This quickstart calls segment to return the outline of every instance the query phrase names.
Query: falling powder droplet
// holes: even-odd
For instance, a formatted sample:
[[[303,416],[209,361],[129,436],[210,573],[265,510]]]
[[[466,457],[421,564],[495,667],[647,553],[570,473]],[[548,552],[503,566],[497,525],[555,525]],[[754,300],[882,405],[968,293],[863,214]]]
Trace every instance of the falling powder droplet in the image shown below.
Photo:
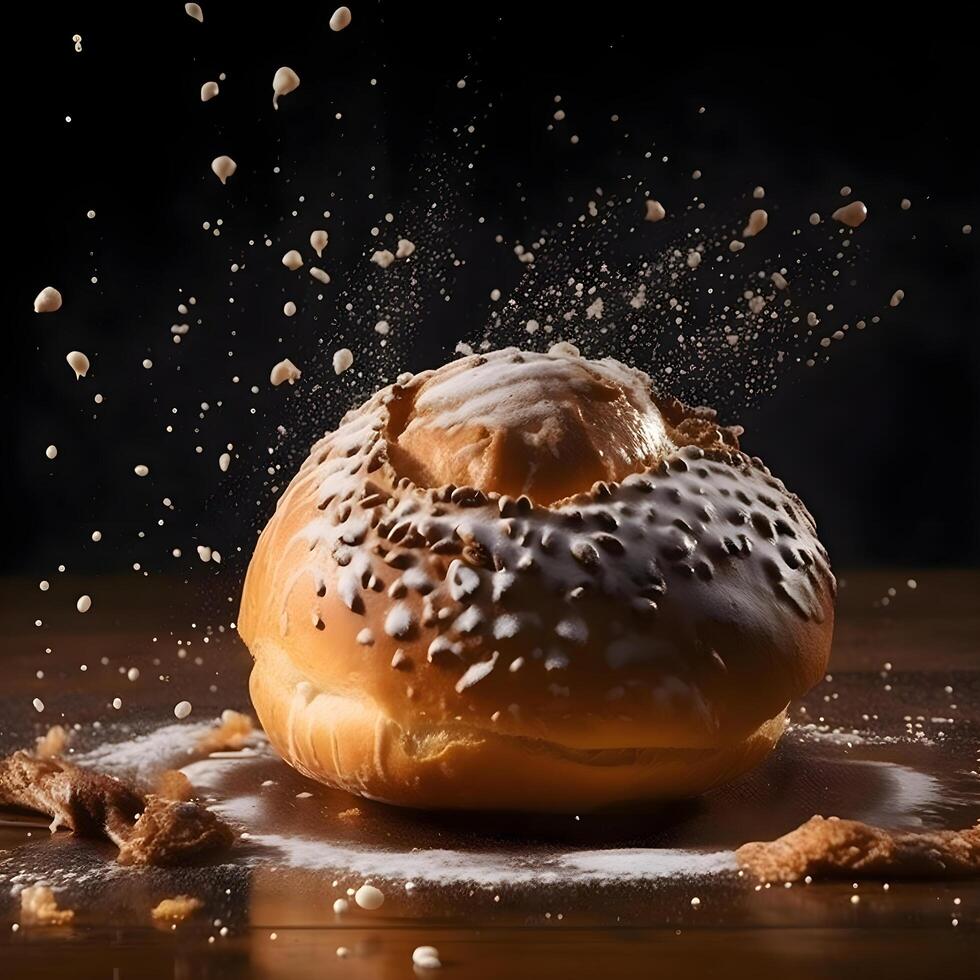
[[[893,294],[889,301],[889,305],[892,307],[897,307],[901,303],[905,296],[904,290],[898,289]]]
[[[57,446],[52,444],[47,447],[45,451],[45,455],[49,460],[53,460],[57,457],[58,453]]]
[[[88,595],[81,595],[76,602],[76,608],[79,613],[86,613],[91,609],[92,603],[92,598]]]
[[[62,305],[62,297],[60,292],[54,287],[48,286],[43,288],[34,300],[34,313],[49,313],[54,312],[60,309]]]
[[[146,477],[149,473],[149,469],[147,465],[141,464],[137,464],[134,468],[134,473],[139,477]]]
[[[229,453],[225,452],[220,455],[218,463],[221,472],[227,472],[230,466],[231,461],[231,457]]]
[[[186,3],[184,7],[186,14],[200,23],[203,23],[204,17],[202,9],[198,3]]]
[[[86,376],[90,366],[89,358],[82,352],[78,351],[71,351],[66,357],[66,361],[75,373],[76,380],[80,380],[81,378]]]
[[[346,348],[341,348],[334,353],[333,358],[333,367],[336,374],[338,375],[346,371],[353,365],[354,359],[352,352]]]
[[[184,700],[177,703],[173,709],[175,717],[179,720],[184,720],[192,713],[192,704],[188,701]]]
[[[324,230],[314,230],[310,236],[310,244],[316,253],[318,257],[322,257],[322,253],[328,242],[328,233]]]
[[[215,157],[211,164],[212,170],[219,179],[223,185],[226,183],[227,179],[233,175],[237,169],[237,164],[233,159],[226,155]]]
[[[278,386],[287,381],[292,384],[301,377],[302,372],[287,358],[277,363],[272,369],[270,376],[270,381],[273,386]]]
[[[295,303],[291,301],[287,301],[283,307],[283,312],[285,316],[290,317],[294,316],[297,309]]]
[[[860,201],[855,201],[834,211],[832,215],[833,219],[852,228],[856,228],[862,224],[866,220],[868,213],[866,205]]]
[[[286,252],[282,257],[281,262],[288,269],[294,271],[303,265],[303,259],[299,251],[293,249]]]
[[[219,86],[217,82],[213,81],[208,81],[202,85],[200,95],[201,101],[206,102],[216,97],[219,93]]]
[[[289,67],[283,66],[278,69],[275,74],[272,85],[274,93],[272,103],[274,109],[278,109],[278,99],[296,90],[300,84],[299,76]]]
[[[335,10],[330,19],[329,24],[332,31],[337,32],[341,31],[350,25],[352,18],[351,12],[347,6],[341,6]]]
[[[646,200],[646,205],[645,221],[657,222],[665,218],[666,214],[665,210],[659,201],[653,200]]]
[[[408,257],[414,253],[416,246],[409,239],[399,239],[395,255],[399,259]]]
[[[742,232],[742,237],[746,238],[755,236],[765,229],[768,223],[768,215],[766,211],[762,209],[757,209],[751,212],[748,222]]]

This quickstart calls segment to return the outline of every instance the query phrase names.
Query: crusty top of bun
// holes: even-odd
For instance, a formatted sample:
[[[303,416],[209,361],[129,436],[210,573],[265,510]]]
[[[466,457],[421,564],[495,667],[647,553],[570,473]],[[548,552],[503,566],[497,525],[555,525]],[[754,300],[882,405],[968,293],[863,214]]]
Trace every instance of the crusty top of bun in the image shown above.
[[[344,417],[339,427],[319,441],[282,497],[258,544],[247,577],[238,627],[255,658],[285,656],[311,690],[372,701],[386,717],[424,743],[427,732],[482,729],[577,749],[717,746],[752,732],[820,678],[826,665],[833,625],[834,579],[807,509],[760,462],[738,451],[738,429],[719,427],[712,412],[656,395],[647,376],[613,360],[587,361],[565,344],[545,354],[508,349],[464,358],[435,371],[403,376]]]
[[[433,373],[419,384],[410,401],[405,399],[386,426],[390,458],[397,472],[421,486],[470,485],[484,491],[518,496],[526,494],[545,505],[589,487],[597,480],[617,481],[675,448],[651,399],[649,379],[613,360],[591,361],[577,357],[523,357],[519,360],[490,356],[475,364],[466,358]]]

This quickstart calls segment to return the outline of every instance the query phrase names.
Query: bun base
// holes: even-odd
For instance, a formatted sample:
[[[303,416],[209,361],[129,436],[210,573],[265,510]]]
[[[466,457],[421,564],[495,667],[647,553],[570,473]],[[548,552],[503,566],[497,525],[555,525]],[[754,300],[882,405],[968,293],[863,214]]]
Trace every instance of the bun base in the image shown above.
[[[695,797],[752,769],[771,751],[786,727],[785,708],[740,741],[715,748],[635,748],[582,750],[539,739],[504,734],[459,723],[405,731],[364,694],[319,692],[291,663],[287,650],[264,644],[253,650],[256,660],[250,679],[251,699],[270,741],[286,762],[309,777],[337,788],[390,804],[427,809],[496,810],[569,813]]]

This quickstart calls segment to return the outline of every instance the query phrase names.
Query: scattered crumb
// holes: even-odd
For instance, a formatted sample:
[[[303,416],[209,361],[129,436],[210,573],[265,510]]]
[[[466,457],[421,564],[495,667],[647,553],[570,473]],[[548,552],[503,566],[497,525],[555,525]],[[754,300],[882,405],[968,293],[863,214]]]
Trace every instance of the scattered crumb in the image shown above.
[[[21,893],[21,918],[24,923],[39,926],[57,926],[69,924],[73,921],[75,913],[73,910],[59,908],[52,889],[43,885],[36,885],[25,888]]]
[[[179,770],[169,769],[162,772],[156,780],[155,790],[157,795],[164,799],[170,800],[185,801],[191,800],[195,794],[192,784],[186,775]]]
[[[62,755],[70,740],[70,732],[61,725],[53,725],[45,735],[36,739],[35,755],[42,760],[52,758]]]
[[[160,901],[151,911],[151,915],[154,920],[172,923],[178,923],[184,921],[204,905],[199,898],[183,895],[179,895]]]
[[[222,713],[219,726],[201,736],[196,746],[201,752],[237,751],[244,747],[254,730],[253,720],[249,715],[226,708]]]
[[[980,823],[965,831],[891,832],[856,821],[816,816],[776,841],[747,843],[736,850],[736,859],[741,867],[762,881],[777,882],[793,882],[807,877],[827,877],[950,878],[976,875],[980,870]]]

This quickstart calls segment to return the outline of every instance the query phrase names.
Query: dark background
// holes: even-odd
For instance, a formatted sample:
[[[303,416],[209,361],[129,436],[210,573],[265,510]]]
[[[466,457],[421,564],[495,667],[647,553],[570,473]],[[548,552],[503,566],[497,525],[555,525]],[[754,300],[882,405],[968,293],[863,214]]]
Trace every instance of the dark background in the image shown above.
[[[906,23],[895,13],[863,24],[855,10],[806,22],[803,13],[749,11],[726,23],[706,8],[684,13],[638,5],[353,3],[354,25],[334,35],[324,5],[204,2],[205,24],[196,24],[172,3],[32,5],[7,41],[7,263],[4,384],[8,433],[3,571],[50,578],[58,562],[86,571],[196,569],[195,541],[220,546],[240,573],[253,535],[311,439],[394,370],[427,368],[449,357],[457,340],[481,336],[493,286],[508,292],[522,272],[511,246],[579,213],[595,187],[615,184],[642,143],[671,158],[644,183],[676,194],[695,167],[704,169],[704,194],[722,210],[744,215],[753,185],[765,184],[767,205],[794,216],[834,210],[843,183],[870,206],[871,218],[859,232],[863,254],[845,302],[855,312],[879,311],[896,287],[908,296],[884,324],[851,337],[813,370],[789,365],[774,395],[750,402],[689,376],[683,395],[717,403],[725,419],[746,425],[744,444],[809,503],[836,565],[975,565],[980,557],[978,361],[980,357],[979,232],[964,237],[963,224],[980,227],[976,49],[966,29]],[[441,271],[408,288],[398,365],[370,361],[339,381],[325,368],[335,347],[376,345],[366,312],[346,316],[342,289],[367,289],[372,227],[388,209],[415,220],[413,240],[427,241],[419,217],[429,203],[447,204],[447,215],[426,244]],[[319,304],[305,276],[302,297],[278,259],[319,225],[332,233],[325,265],[337,281]],[[196,295],[202,321],[177,348],[168,331],[185,296]],[[280,64],[296,68],[303,85],[272,112],[270,82]],[[267,371],[284,355],[305,367],[303,385],[272,390]],[[32,298],[47,283],[62,289],[66,307],[51,317],[31,313]],[[93,357],[92,376],[76,384],[63,358],[74,347]],[[234,156],[240,169],[223,189],[208,167],[219,152]],[[218,98],[202,106],[198,87],[223,71],[229,76]],[[241,455],[222,479],[215,460],[229,441]],[[429,167],[442,172],[444,201],[430,203]],[[547,131],[559,92],[569,124]],[[234,280],[227,267],[247,253],[247,274]],[[302,308],[288,324],[279,311],[288,297]],[[220,217],[226,222],[219,240],[200,227]],[[132,477],[137,461],[151,465],[151,478]],[[43,457],[49,442],[61,450],[54,464]],[[466,263],[450,273],[449,248]],[[452,274],[450,303],[438,294]],[[274,245],[247,247],[268,233]],[[476,118],[476,137],[459,135]]]

